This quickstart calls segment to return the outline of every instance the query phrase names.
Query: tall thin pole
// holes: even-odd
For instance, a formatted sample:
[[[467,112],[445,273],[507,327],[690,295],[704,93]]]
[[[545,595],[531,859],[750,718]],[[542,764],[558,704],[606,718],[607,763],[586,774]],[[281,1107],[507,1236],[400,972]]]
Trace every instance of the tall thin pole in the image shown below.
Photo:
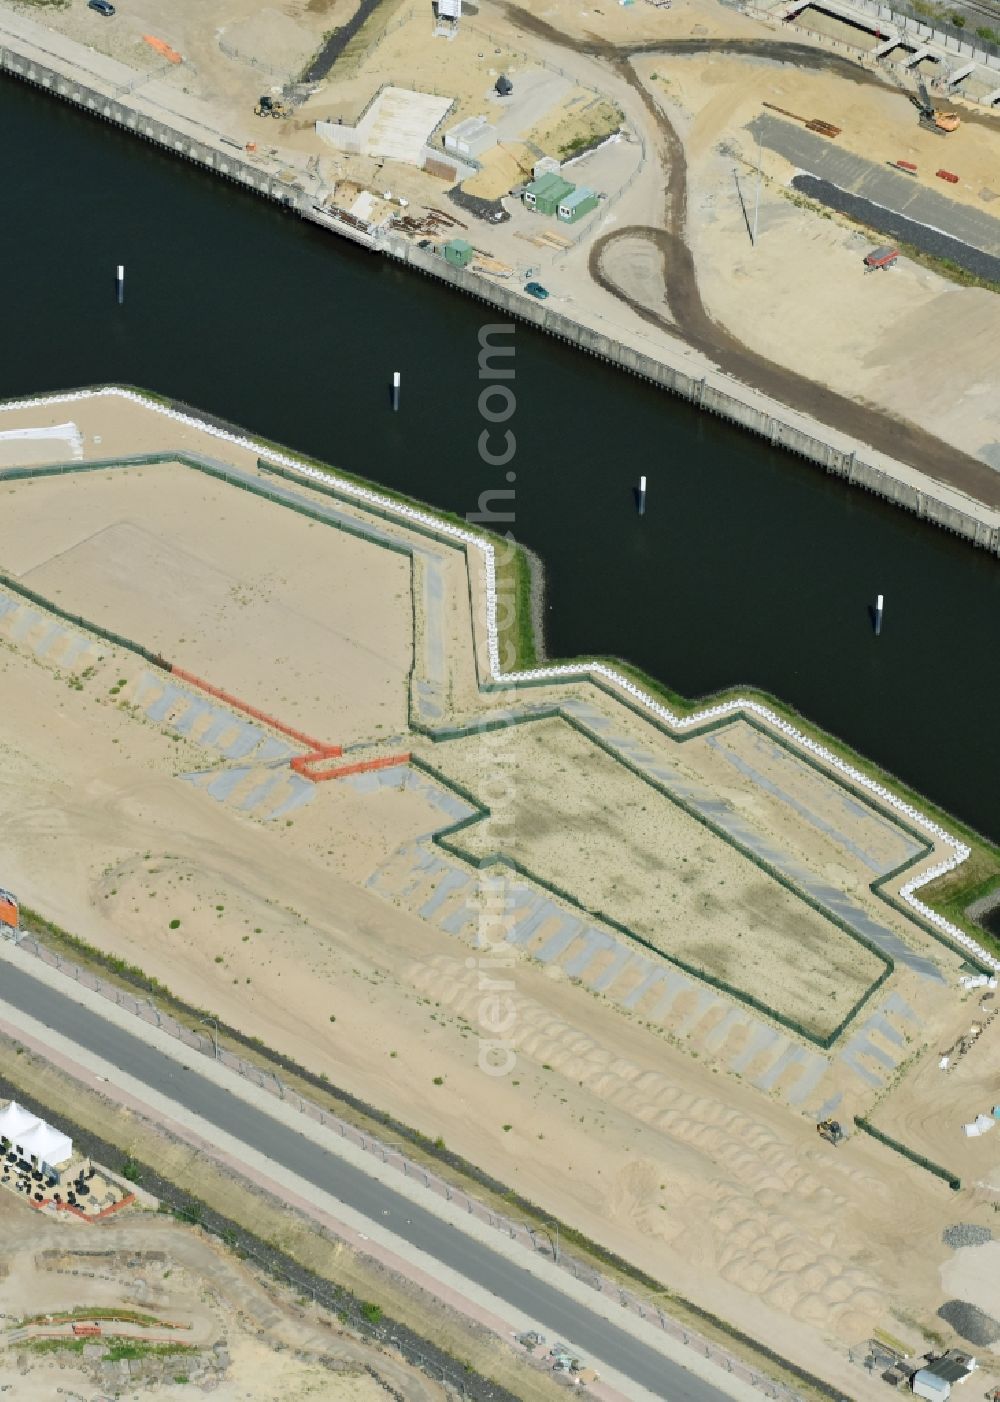
[[[755,199],[752,236],[752,245],[755,249],[757,242],[758,220],[761,186],[762,142],[762,132],[758,132],[757,177]]]

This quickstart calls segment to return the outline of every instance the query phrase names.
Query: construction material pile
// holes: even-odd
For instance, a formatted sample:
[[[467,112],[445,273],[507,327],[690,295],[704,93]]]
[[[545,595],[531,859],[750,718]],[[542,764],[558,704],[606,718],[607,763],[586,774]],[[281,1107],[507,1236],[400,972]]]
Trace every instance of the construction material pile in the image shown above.
[[[985,1245],[993,1239],[993,1234],[990,1228],[973,1224],[963,1223],[949,1226],[942,1232],[942,1241],[948,1246],[955,1249]]]
[[[968,1302],[959,1300],[949,1300],[937,1310],[937,1314],[950,1325],[960,1337],[978,1347],[991,1347],[1000,1337],[1000,1322],[976,1306]]]

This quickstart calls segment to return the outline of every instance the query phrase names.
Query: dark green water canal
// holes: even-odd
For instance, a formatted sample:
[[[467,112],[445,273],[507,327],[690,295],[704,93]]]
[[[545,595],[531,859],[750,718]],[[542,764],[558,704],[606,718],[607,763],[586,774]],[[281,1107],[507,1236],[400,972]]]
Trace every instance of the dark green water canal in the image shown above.
[[[525,328],[517,328],[515,365],[513,530],[546,561],[548,649],[552,655],[620,654],[689,696],[743,682],[775,693],[993,838],[999,839],[1000,564],[989,557],[653,390]],[[175,397],[326,461],[465,515],[487,490],[507,488],[506,470],[479,461],[478,331],[490,312],[10,80],[1,80],[4,164],[2,397],[120,380]],[[878,591],[887,599],[883,634],[875,640],[867,612]],[[638,520],[631,491],[641,472],[649,477],[648,514]],[[389,412],[387,386],[394,369],[402,372],[402,412]],[[127,305],[114,304],[114,266],[127,264]]]

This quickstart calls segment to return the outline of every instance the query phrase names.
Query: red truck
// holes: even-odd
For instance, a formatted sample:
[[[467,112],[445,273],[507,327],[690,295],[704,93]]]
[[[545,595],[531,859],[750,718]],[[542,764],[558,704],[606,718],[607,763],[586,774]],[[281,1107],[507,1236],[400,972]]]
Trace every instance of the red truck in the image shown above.
[[[884,245],[870,251],[865,257],[864,262],[867,270],[873,270],[886,269],[892,267],[898,259],[898,249],[889,245]]]

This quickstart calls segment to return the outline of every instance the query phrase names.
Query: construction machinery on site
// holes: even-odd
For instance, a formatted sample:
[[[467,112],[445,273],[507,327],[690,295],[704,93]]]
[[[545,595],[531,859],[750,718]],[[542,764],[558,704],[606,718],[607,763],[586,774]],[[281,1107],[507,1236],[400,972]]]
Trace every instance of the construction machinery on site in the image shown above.
[[[254,109],[255,115],[262,117],[271,117],[275,119],[279,119],[289,116],[291,110],[283,100],[264,93],[260,98]]]
[[[817,1131],[821,1138],[834,1146],[838,1145],[844,1138],[844,1132],[839,1122],[832,1119],[827,1119],[817,1124]]]
[[[941,135],[952,133],[961,125],[961,119],[957,113],[935,108],[925,83],[922,79],[918,79],[918,94],[911,97],[918,110],[920,125],[926,129]]]

